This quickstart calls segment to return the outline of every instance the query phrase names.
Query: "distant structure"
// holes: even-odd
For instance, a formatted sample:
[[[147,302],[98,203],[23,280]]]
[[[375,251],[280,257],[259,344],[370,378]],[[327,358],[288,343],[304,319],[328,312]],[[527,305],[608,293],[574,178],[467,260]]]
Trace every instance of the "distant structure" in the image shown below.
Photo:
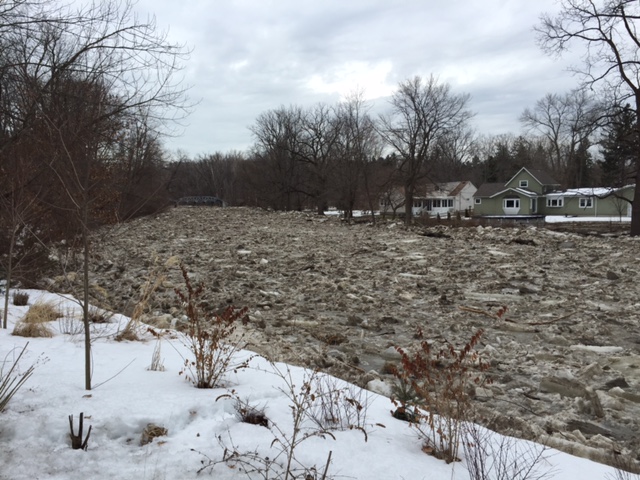
[[[469,212],[473,207],[473,199],[477,189],[471,181],[457,181],[453,182],[439,183],[428,182],[417,187],[413,201],[412,210],[413,216],[428,215],[433,217],[450,215],[459,212]],[[405,197],[403,188],[393,188],[381,197],[379,202],[381,213],[396,212],[404,213],[406,209],[404,203]]]
[[[182,197],[176,201],[176,206],[180,205],[201,206],[212,206],[225,207],[226,203],[221,199],[217,197],[209,196],[191,196],[187,197]]]
[[[529,219],[550,216],[585,217],[589,216],[616,217],[631,217],[631,203],[635,194],[635,185],[628,185],[620,188],[600,187],[578,188],[561,191],[559,182],[555,181],[548,173],[540,170],[529,169],[522,167],[507,183],[486,183],[480,186],[474,196],[474,216]]]

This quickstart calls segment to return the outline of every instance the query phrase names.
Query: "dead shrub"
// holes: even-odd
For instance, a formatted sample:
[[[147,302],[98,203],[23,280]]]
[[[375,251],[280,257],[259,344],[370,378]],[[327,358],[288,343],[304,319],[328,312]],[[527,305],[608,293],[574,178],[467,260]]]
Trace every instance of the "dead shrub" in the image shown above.
[[[29,294],[25,292],[15,292],[12,297],[13,305],[18,306],[27,306],[28,304],[29,298]]]
[[[201,284],[196,287],[192,285],[185,266],[180,266],[186,289],[186,294],[179,289],[175,291],[184,307],[188,322],[185,334],[186,344],[194,356],[194,360],[186,359],[183,370],[179,373],[184,373],[194,384],[198,388],[215,388],[219,386],[223,378],[227,373],[246,367],[249,360],[236,362],[234,358],[236,354],[242,347],[242,336],[235,336],[238,321],[246,321],[247,308],[238,309],[233,306],[229,306],[219,313],[212,312],[201,298],[205,287]]]
[[[84,326],[82,322],[70,315],[65,315],[60,318],[58,322],[58,327],[61,334],[73,336],[82,334],[84,330]]]
[[[202,461],[203,466],[197,473],[213,468],[219,463],[224,463],[229,467],[245,474],[250,478],[291,480],[300,478],[309,479],[330,479],[328,472],[331,462],[332,453],[330,450],[324,467],[309,465],[297,456],[298,446],[312,438],[329,438],[336,440],[330,428],[324,427],[322,423],[317,421],[314,407],[323,401],[318,396],[324,388],[334,388],[334,383],[323,383],[320,379],[321,374],[317,371],[305,372],[300,385],[294,381],[292,373],[288,366],[282,369],[272,362],[272,372],[283,381],[283,386],[278,388],[288,399],[291,412],[291,424],[286,426],[271,422],[268,427],[273,436],[270,452],[266,454],[257,450],[249,451],[243,450],[234,445],[230,435],[228,443],[218,436],[219,442],[224,451],[222,460],[216,461],[204,455],[206,459]],[[216,400],[231,398],[236,399],[235,410],[240,409],[243,416],[262,411],[239,400],[233,390],[227,394],[219,396]]]
[[[23,318],[17,322],[12,333],[13,335],[27,337],[52,337],[53,333],[47,323],[55,320],[61,316],[57,307],[53,303],[38,302],[31,306]]]
[[[95,324],[102,324],[111,323],[112,318],[115,313],[95,307],[91,306],[89,308],[89,322]]]
[[[27,348],[28,342],[19,352],[16,358],[10,362],[8,354],[0,364],[0,413],[4,410],[9,402],[17,392],[29,378],[33,373],[35,366],[31,365],[25,372],[19,374],[18,365]],[[5,371],[5,365],[8,365],[8,370]]]
[[[463,448],[465,453],[466,467],[469,473],[470,480],[542,480],[553,477],[557,472],[547,462],[545,457],[552,450],[544,445],[497,434],[492,431],[473,423],[465,423],[463,427]]]
[[[236,398],[234,406],[235,411],[238,418],[241,422],[266,427],[264,428],[269,428],[269,420],[265,413],[265,408],[252,405],[247,401],[241,400],[240,398]]]
[[[309,407],[308,417],[321,429],[329,431],[359,430],[364,434],[366,442],[367,436],[367,413],[371,398],[366,390],[351,384],[347,384],[332,376],[317,373],[312,379],[314,401]]]
[[[413,354],[399,347],[395,348],[401,354],[401,364],[395,374],[399,382],[397,391],[402,391],[404,396],[391,399],[404,414],[406,418],[416,430],[423,443],[423,451],[449,462],[459,461],[458,455],[462,424],[469,415],[471,408],[471,401],[468,392],[472,384],[478,384],[484,382],[482,373],[487,367],[481,361],[474,349],[483,334],[482,330],[477,331],[463,347],[458,350],[446,340],[440,349],[436,349],[424,338],[420,329],[415,336],[421,341]]]

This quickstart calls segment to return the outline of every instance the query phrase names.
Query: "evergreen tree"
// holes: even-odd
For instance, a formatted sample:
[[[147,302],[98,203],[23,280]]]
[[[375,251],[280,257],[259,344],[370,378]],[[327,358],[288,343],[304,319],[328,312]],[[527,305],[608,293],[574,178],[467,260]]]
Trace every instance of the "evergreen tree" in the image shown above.
[[[618,187],[632,183],[635,173],[637,152],[640,145],[638,138],[635,116],[635,112],[627,105],[622,109],[605,128],[606,133],[604,139],[601,143],[601,153],[604,159],[599,162],[602,173],[602,184],[606,186]]]

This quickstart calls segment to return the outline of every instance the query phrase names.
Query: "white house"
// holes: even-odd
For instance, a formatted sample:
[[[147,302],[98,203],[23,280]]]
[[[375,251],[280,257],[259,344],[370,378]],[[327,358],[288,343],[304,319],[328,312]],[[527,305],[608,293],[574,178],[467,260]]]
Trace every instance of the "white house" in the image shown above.
[[[418,190],[414,199],[412,210],[413,216],[426,215],[435,216],[439,215],[442,217],[459,212],[470,212],[473,207],[473,197],[478,189],[469,181],[457,181],[459,182],[435,183],[430,183]],[[396,191],[380,200],[380,210],[388,213],[393,211],[392,205],[396,207],[395,211],[403,214],[405,210],[404,205],[393,205],[393,200],[405,202],[402,192]]]

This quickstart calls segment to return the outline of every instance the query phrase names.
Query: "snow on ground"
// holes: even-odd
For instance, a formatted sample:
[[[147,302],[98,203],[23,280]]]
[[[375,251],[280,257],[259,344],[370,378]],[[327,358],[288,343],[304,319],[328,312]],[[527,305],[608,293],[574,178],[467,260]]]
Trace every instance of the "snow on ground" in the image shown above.
[[[128,320],[118,314],[113,317],[113,324],[95,325],[93,349],[93,391],[84,390],[84,352],[82,333],[67,335],[60,332],[63,320],[51,322],[54,338],[25,338],[11,335],[14,323],[30,308],[11,305],[9,311],[9,329],[0,331],[0,358],[5,373],[18,351],[28,342],[28,348],[18,367],[22,372],[35,363],[35,372],[0,415],[0,479],[10,480],[29,479],[185,479],[197,477],[199,469],[210,461],[219,461],[224,453],[218,438],[242,452],[259,452],[261,456],[273,458],[278,452],[277,445],[271,445],[277,427],[289,435],[291,427],[291,402],[283,392],[288,388],[282,377],[273,373],[274,366],[261,357],[253,357],[248,368],[228,378],[229,386],[241,399],[263,409],[272,423],[271,429],[238,421],[232,398],[219,396],[229,393],[228,389],[198,390],[179,373],[189,353],[176,334],[162,341],[162,357],[165,371],[149,371],[156,340],[151,337],[141,342],[116,342],[111,335]],[[335,439],[314,437],[300,443],[296,450],[296,458],[309,467],[317,465],[319,479],[330,451],[332,455],[328,478],[367,479],[468,479],[465,460],[450,465],[422,452],[415,430],[390,415],[392,404],[388,398],[368,392],[370,400],[366,422],[367,440],[360,430],[334,431]],[[612,468],[548,449],[539,467],[553,471],[552,479],[602,480],[613,474]],[[80,412],[85,414],[85,431],[92,425],[87,451],[70,449],[68,416],[73,414],[75,429]],[[31,304],[39,300],[56,302],[68,319],[78,307],[73,302],[51,293],[28,291]],[[199,477],[221,479],[248,478],[242,473],[222,462],[200,473]],[[168,429],[168,434],[144,446],[140,445],[141,432],[151,422]],[[278,368],[287,376],[289,371],[296,391],[309,371],[280,364]],[[266,478],[258,473],[253,478]]]
[[[622,223],[629,223],[632,218],[629,216],[617,216],[611,217],[607,216],[603,217],[591,216],[561,216],[563,215],[551,216],[549,215],[545,217],[545,223],[554,223],[577,222],[599,222]]]
[[[576,216],[554,215],[547,215],[545,218],[545,223],[557,223],[580,222],[592,222],[629,223],[632,217],[628,216]],[[334,208],[325,211],[325,215],[330,216],[343,216],[345,212]],[[370,212],[359,210],[353,210],[353,217],[361,217],[370,215]],[[380,212],[375,212],[376,216],[380,214]],[[469,218],[463,217],[467,220]]]

